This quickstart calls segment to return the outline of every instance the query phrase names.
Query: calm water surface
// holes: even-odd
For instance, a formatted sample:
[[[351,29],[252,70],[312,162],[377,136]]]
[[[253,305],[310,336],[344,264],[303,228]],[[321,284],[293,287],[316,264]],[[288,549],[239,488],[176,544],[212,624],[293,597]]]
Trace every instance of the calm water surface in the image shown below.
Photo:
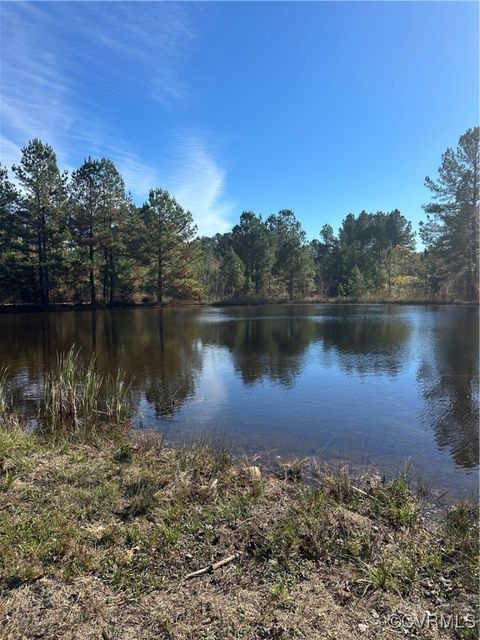
[[[105,372],[123,368],[132,376],[136,426],[163,430],[171,442],[211,433],[226,438],[238,449],[285,455],[315,455],[358,463],[374,463],[389,474],[406,458],[411,458],[416,471],[440,488],[449,489],[454,495],[469,494],[478,487],[478,308],[381,305],[270,305],[266,306],[167,310],[146,309],[42,314],[16,314],[0,316],[0,363],[7,365],[14,380],[15,400],[26,415],[34,416],[45,371],[54,364],[56,352],[77,344],[85,361],[95,352],[100,369]]]

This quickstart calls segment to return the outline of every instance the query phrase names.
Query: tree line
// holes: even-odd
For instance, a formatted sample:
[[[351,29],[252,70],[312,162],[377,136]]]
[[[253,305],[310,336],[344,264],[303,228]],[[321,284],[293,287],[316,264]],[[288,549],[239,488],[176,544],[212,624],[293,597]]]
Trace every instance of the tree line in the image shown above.
[[[0,302],[5,303],[35,303],[44,306],[59,302],[110,304],[134,302],[206,301],[228,299],[247,299],[406,298],[478,300],[479,218],[479,127],[464,132],[456,149],[446,149],[436,179],[425,179],[433,197],[424,207],[428,218],[420,226],[420,235],[426,250],[417,253],[412,225],[399,210],[347,214],[337,233],[326,223],[316,239],[309,241],[293,210],[284,209],[267,217],[245,210],[231,232],[198,238],[192,216],[164,189],[152,188],[144,205],[136,206],[126,189],[123,179],[112,160],[87,158],[81,166],[70,174],[60,171],[54,149],[37,139],[31,140],[22,151],[20,162],[12,167],[13,180],[4,166],[0,165]]]

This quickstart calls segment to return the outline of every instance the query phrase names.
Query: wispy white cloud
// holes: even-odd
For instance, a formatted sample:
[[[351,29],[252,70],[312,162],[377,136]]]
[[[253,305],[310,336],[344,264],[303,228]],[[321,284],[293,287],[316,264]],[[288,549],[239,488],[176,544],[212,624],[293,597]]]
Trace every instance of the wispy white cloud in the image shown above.
[[[40,137],[58,147],[63,133],[72,127],[73,113],[67,107],[71,88],[69,82],[57,66],[50,52],[38,46],[28,27],[28,22],[37,18],[38,7],[20,3],[16,5],[2,4],[1,37],[1,76],[0,80],[1,98],[1,153],[3,163],[10,164],[18,159],[18,150],[30,137]]]
[[[0,162],[5,166],[9,167],[13,164],[19,160],[21,153],[21,146],[16,144],[2,133],[0,136]]]
[[[183,206],[191,211],[197,224],[199,235],[209,235],[219,232],[226,232],[231,225],[230,218],[233,207],[232,203],[226,200],[224,196],[225,186],[225,170],[220,167],[206,149],[205,143],[198,135],[190,134],[177,140],[176,146],[179,150],[179,156],[175,165],[173,174],[170,179],[172,192]]]
[[[125,181],[127,187],[138,202],[146,200],[149,190],[154,187],[162,184],[162,177],[159,171],[150,165],[142,161],[136,154],[115,148],[111,148],[107,155],[112,159],[122,175]]]
[[[147,197],[149,188],[159,185],[168,188],[184,206],[192,211],[201,235],[227,230],[231,205],[224,200],[225,172],[209,149],[205,138],[196,134],[173,136],[173,144],[162,146],[161,154],[150,148],[146,157],[140,157],[135,140],[126,137],[118,122],[114,124],[106,104],[97,99],[93,85],[101,91],[108,87],[120,94],[122,102],[149,101],[160,110],[180,109],[192,99],[182,71],[188,52],[195,39],[188,10],[184,6],[170,3],[53,3],[14,2],[1,4],[1,122],[0,150],[2,163],[10,165],[19,160],[21,147],[31,138],[38,137],[52,145],[63,168],[71,169],[85,155],[108,156],[116,163],[135,199],[140,201]],[[126,94],[121,96],[126,81]]]

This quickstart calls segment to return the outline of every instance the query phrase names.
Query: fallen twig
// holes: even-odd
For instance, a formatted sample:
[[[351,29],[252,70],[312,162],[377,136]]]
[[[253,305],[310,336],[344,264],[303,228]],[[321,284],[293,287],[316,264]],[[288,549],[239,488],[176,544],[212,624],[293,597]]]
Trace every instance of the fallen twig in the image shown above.
[[[354,490],[363,495],[368,496],[367,492],[353,485],[351,485]]]
[[[240,555],[239,553],[235,553],[223,559],[209,565],[208,566],[193,572],[185,576],[185,581],[192,578],[197,577],[206,573],[210,573],[219,568],[237,559]]]

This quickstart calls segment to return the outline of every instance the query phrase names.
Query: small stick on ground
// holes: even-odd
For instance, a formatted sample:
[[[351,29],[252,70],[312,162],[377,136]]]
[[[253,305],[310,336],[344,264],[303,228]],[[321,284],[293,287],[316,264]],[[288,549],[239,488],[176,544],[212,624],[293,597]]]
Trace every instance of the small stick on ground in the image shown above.
[[[208,566],[191,573],[187,575],[184,579],[187,580],[203,575],[203,574],[212,572],[217,569],[237,559],[240,555],[239,553],[235,553],[223,559],[209,565]]]
[[[354,490],[361,494],[365,496],[368,496],[367,492],[353,485],[351,485]]]

